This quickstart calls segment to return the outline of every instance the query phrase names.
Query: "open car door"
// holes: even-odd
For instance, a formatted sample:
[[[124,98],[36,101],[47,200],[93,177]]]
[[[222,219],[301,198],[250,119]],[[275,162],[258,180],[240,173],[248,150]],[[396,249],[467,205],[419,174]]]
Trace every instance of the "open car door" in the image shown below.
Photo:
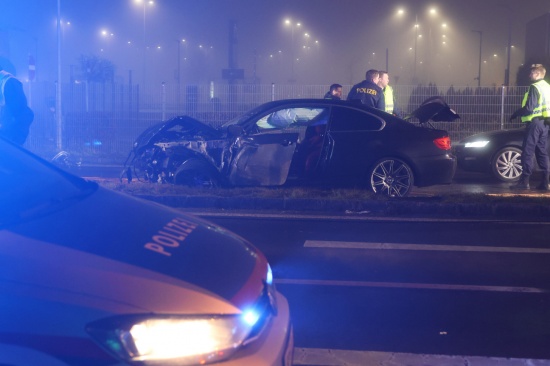
[[[284,184],[287,178],[291,162],[295,151],[299,133],[291,132],[286,132],[282,133],[265,133],[239,137],[233,147],[233,157],[230,164],[228,179],[231,184],[237,186],[249,185],[260,186],[275,186]]]

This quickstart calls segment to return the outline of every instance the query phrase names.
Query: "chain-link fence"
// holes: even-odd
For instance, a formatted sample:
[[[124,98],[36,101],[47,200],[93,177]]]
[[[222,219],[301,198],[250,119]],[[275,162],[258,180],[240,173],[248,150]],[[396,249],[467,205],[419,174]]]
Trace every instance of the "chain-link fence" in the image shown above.
[[[198,85],[158,85],[146,88],[129,84],[78,84],[62,85],[62,119],[56,117],[55,103],[56,85],[49,83],[31,83],[26,85],[29,103],[36,115],[26,147],[45,158],[50,158],[62,149],[70,153],[86,164],[121,164],[129,153],[135,138],[145,129],[153,124],[180,115],[189,115],[214,126],[218,126],[255,106],[273,100],[300,98],[320,98],[328,91],[328,86],[312,85],[214,84]],[[462,117],[458,121],[432,123],[435,127],[447,130],[454,142],[472,134],[486,131],[519,127],[519,121],[509,122],[509,117],[519,106],[527,87],[462,87],[412,86],[396,85],[394,89],[397,99],[397,106],[406,114],[410,113],[429,97],[440,96]],[[346,96],[351,86],[345,84],[343,92]]]

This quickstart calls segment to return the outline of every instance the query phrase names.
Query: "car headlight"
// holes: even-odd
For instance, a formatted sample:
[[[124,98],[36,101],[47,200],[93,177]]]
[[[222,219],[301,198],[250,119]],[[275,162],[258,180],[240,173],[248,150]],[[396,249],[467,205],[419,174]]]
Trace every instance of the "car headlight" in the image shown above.
[[[465,143],[465,148],[482,148],[486,146],[489,142],[488,140],[484,140],[482,141],[477,141],[469,142]]]
[[[277,305],[272,270],[268,263],[266,276],[262,293],[255,303],[238,314],[220,315],[153,315],[149,314],[137,315],[116,316],[100,320],[89,324],[86,329],[103,347],[127,363],[144,366],[160,365],[169,366],[202,365],[217,362],[229,357],[240,347],[256,339],[273,316],[277,314]]]
[[[234,315],[184,316],[126,316],[109,318],[89,324],[87,331],[103,346],[126,362],[141,365],[158,365],[158,361],[163,361],[162,365],[187,365],[206,364],[219,361],[228,357],[243,343],[261,316],[253,310]]]

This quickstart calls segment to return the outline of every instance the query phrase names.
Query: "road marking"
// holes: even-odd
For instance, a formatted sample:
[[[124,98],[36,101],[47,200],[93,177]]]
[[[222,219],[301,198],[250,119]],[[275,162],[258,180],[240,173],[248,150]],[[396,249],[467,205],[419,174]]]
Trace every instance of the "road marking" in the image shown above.
[[[539,288],[525,287],[499,286],[472,285],[450,284],[438,284],[416,283],[384,282],[362,281],[328,280],[300,279],[287,279],[279,278],[274,280],[276,284],[285,285],[302,285],[325,286],[356,287],[396,288],[409,289],[447,290],[460,291],[474,291],[497,292],[526,293],[545,293],[549,291]]]
[[[346,215],[301,213],[290,212],[276,213],[264,213],[257,210],[232,210],[214,209],[215,211],[200,210],[196,208],[185,208],[179,207],[178,210],[197,216],[206,217],[239,218],[281,219],[319,220],[344,221],[360,221],[383,222],[436,222],[457,223],[455,222],[466,223],[492,222],[505,223],[511,225],[550,225],[550,222],[544,218],[539,221],[523,221],[516,219],[494,218],[487,218],[483,217],[475,218],[424,217],[401,217],[379,216],[364,216],[369,212],[350,212]]]
[[[386,250],[441,251],[477,252],[515,253],[527,253],[550,254],[550,249],[544,248],[532,248],[510,247],[475,246],[449,245],[419,244],[388,243],[378,242],[358,242],[336,241],[306,240],[303,246],[309,248],[328,248],[351,249]]]
[[[312,366],[343,366],[386,365],[433,365],[462,366],[466,365],[473,366],[493,366],[510,365],[519,366],[523,365],[530,366],[534,365],[541,366],[546,366],[550,365],[550,360],[490,357],[472,356],[450,355],[419,354],[390,352],[366,351],[339,350],[333,349],[303,348],[295,347],[294,352],[294,358],[293,365]]]

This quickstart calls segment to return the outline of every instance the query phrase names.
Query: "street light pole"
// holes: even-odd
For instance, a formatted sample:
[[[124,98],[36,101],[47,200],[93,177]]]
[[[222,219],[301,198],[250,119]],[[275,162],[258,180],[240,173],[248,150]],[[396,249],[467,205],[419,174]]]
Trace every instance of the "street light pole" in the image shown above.
[[[62,70],[61,63],[61,0],[57,0],[57,76],[56,99],[56,105],[55,109],[56,119],[56,132],[57,148],[60,152],[62,149],[62,104],[61,81],[62,77],[61,68]]]
[[[177,53],[177,90],[176,97],[177,101],[176,104],[176,108],[179,106],[181,94],[181,46],[182,40],[178,39],[177,42],[178,42]]]
[[[143,23],[142,46],[142,56],[143,70],[142,81],[144,85],[146,81],[146,46],[146,9],[147,5],[151,6],[155,4],[153,0],[134,0],[134,3],[139,4],[142,6],[143,14]]]
[[[294,32],[295,24],[290,19],[286,19],[285,22],[286,25],[290,26],[291,30],[291,77],[290,82],[293,83],[296,81],[295,76],[294,68],[295,58],[295,49],[294,36]],[[300,22],[296,23],[296,27],[300,27],[301,26]]]
[[[419,28],[418,21],[418,17],[416,13],[415,16],[415,33],[414,52],[414,59],[413,78],[413,82],[416,83],[417,81],[417,52],[418,32],[418,26]]]
[[[482,54],[482,33],[484,33],[480,30],[473,30],[471,31],[479,34],[479,54],[478,71],[478,75],[476,79],[478,80],[478,87],[480,87],[481,75]]]
[[[507,64],[505,72],[504,84],[505,86],[509,86],[510,80],[510,72],[511,42],[511,37],[512,29],[511,22],[511,18],[509,15],[508,20],[508,42],[507,51],[508,49],[507,56]]]

